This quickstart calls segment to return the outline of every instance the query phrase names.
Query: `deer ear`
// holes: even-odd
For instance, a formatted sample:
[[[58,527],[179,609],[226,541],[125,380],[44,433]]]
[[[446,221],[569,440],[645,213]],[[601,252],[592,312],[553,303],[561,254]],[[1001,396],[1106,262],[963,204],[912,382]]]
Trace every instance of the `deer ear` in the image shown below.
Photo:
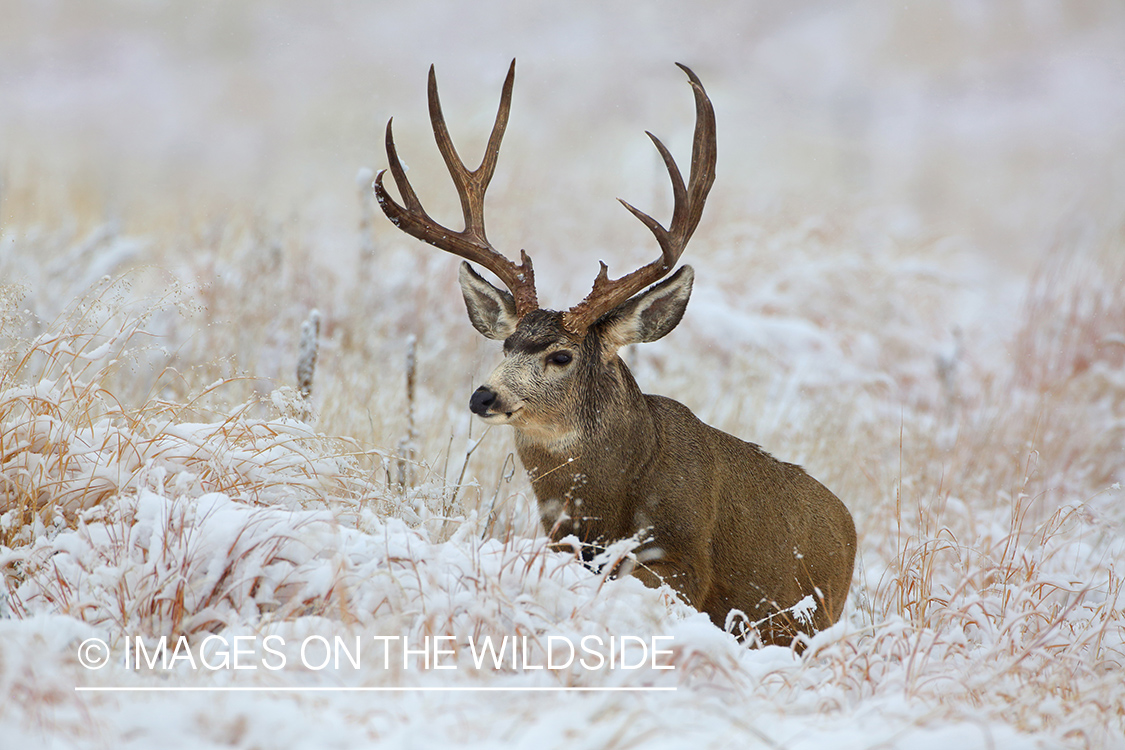
[[[469,317],[474,327],[482,334],[490,339],[503,340],[509,337],[515,331],[518,320],[513,296],[509,292],[497,288],[474,271],[468,262],[462,262],[460,269],[459,280]]]
[[[683,266],[669,278],[624,302],[606,315],[600,323],[604,336],[618,348],[630,344],[655,341],[669,333],[681,321],[690,297],[695,271],[689,266]]]

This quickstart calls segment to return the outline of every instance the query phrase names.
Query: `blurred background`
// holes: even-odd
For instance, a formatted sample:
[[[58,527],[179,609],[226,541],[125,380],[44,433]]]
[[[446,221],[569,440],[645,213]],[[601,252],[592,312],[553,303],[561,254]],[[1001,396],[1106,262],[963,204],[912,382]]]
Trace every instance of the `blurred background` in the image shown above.
[[[643,129],[662,135],[686,167],[693,113],[690,93],[673,61],[689,64],[701,76],[717,107],[720,152],[719,177],[706,223],[768,212],[884,211],[880,232],[897,227],[960,241],[1023,272],[1060,236],[1120,215],[1125,179],[1125,6],[1115,0],[1053,0],[881,2],[525,2],[514,0],[382,2],[84,2],[0,2],[0,199],[65,183],[85,196],[91,220],[109,219],[140,231],[160,213],[217,211],[233,203],[312,216],[330,233],[355,227],[355,176],[359,167],[383,168],[382,129],[393,114],[404,160],[427,177],[415,179],[423,199],[439,213],[457,206],[427,127],[425,71],[434,62],[454,137],[467,161],[475,163],[489,127],[508,60],[518,58],[514,110],[490,205],[494,235],[539,251],[537,263],[550,268],[567,248],[567,232],[586,224],[641,245],[647,238],[612,198],[662,209],[667,181]],[[502,200],[506,184],[518,184],[519,201]],[[375,230],[397,240],[381,218]],[[582,276],[596,265],[586,256]]]

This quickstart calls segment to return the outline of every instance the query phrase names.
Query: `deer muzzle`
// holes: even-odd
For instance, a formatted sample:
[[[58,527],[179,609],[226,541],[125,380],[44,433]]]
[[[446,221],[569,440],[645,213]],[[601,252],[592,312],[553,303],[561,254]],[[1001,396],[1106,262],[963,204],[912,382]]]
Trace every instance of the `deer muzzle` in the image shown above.
[[[480,386],[472,395],[469,402],[470,410],[475,414],[482,417],[490,416],[490,412],[497,399],[498,394],[487,386]]]
[[[470,398],[470,410],[476,415],[487,422],[497,424],[509,423],[513,415],[522,408],[522,403],[517,399],[515,403],[511,402],[496,391],[486,385],[478,388]]]

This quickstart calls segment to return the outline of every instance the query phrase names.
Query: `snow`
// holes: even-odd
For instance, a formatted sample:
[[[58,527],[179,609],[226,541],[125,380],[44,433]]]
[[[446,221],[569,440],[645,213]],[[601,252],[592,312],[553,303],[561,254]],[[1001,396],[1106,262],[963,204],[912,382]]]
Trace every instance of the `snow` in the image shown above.
[[[77,521],[19,532],[0,555],[7,582],[0,648],[5,736],[29,745],[97,746],[107,737],[120,747],[213,747],[242,743],[302,747],[352,747],[366,743],[406,747],[641,743],[672,748],[690,742],[715,746],[864,747],[888,743],[904,746],[1033,747],[1076,736],[1107,746],[1122,741],[1121,727],[1094,709],[1120,700],[1120,682],[1087,654],[1122,654],[1120,581],[1113,572],[1125,548],[1100,536],[1096,518],[1062,510],[1028,537],[1021,513],[1005,506],[971,509],[958,497],[944,503],[948,523],[977,514],[971,543],[913,528],[888,559],[868,549],[849,612],[839,624],[813,637],[804,656],[777,646],[749,650],[670,593],[588,571],[571,553],[550,551],[539,534],[490,538],[476,514],[459,518],[454,535],[439,539],[425,501],[408,509],[362,499],[388,493],[334,441],[287,417],[253,418],[240,409],[218,422],[179,421],[158,410],[101,413],[80,397],[95,384],[66,374],[33,384],[14,382],[3,392],[4,476],[60,477],[42,485]],[[1074,665],[1085,702],[1064,700],[1036,678],[1053,658]],[[29,342],[59,360],[85,361],[65,331]],[[896,586],[907,599],[899,615],[877,610],[873,599],[895,596]],[[628,539],[604,553],[613,562],[632,554]],[[947,554],[948,574],[928,569],[935,554]],[[815,606],[811,596],[793,609],[802,617]],[[419,490],[443,497],[441,483]],[[902,588],[932,587],[929,597]],[[1035,450],[1025,470],[1044,458]]]
[[[983,11],[975,5],[892,8],[875,3],[776,10],[752,4],[542,8],[486,0],[468,9],[421,4],[192,8],[178,3],[67,14],[42,4],[8,8],[0,48],[0,651],[0,748],[405,747],[1124,748],[1125,506],[1125,287],[1119,229],[1124,107],[1120,10],[1094,3],[1085,16],[1051,3]],[[664,589],[593,572],[543,538],[507,433],[473,434],[464,398],[499,358],[466,324],[451,258],[403,237],[375,211],[356,243],[355,192],[383,174],[382,125],[394,112],[426,206],[456,218],[456,199],[432,142],[423,96],[425,66],[436,60],[458,149],[473,164],[493,120],[498,77],[513,53],[521,60],[510,129],[489,202],[489,234],[500,248],[532,247],[544,296],[581,298],[597,256],[623,269],[652,259],[652,239],[612,203],[618,193],[667,220],[667,176],[641,131],[661,132],[683,168],[690,147],[691,102],[670,60],[690,62],[712,93],[720,125],[719,181],[685,260],[698,270],[694,296],[675,334],[625,355],[644,390],[679,398],[710,423],[804,465],[850,505],[861,537],[857,568],[842,620],[795,650],[746,647]],[[316,309],[303,343],[311,401],[291,387],[303,320]],[[391,476],[400,443],[416,457],[398,482]],[[628,539],[605,551],[610,563],[635,557]],[[406,420],[404,368],[419,376]],[[356,247],[371,257],[356,273]]]

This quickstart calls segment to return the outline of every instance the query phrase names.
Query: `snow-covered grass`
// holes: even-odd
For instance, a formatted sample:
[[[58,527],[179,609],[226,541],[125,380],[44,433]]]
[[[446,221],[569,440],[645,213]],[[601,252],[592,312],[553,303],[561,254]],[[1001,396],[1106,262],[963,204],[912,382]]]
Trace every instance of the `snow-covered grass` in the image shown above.
[[[299,4],[226,6],[209,27],[205,12],[120,6],[117,22],[29,5],[4,10],[2,68],[0,122],[0,747],[905,747],[1125,747],[1125,208],[1119,189],[1125,106],[1115,68],[1120,9],[985,11],[802,6],[783,18],[752,5],[694,4],[691,13],[570,10],[565,20],[494,1],[437,14],[426,4],[341,6],[314,17]],[[504,67],[520,56],[512,123],[490,198],[490,238],[533,254],[544,303],[560,308],[585,294],[601,257],[616,275],[655,252],[650,237],[611,201],[616,194],[667,214],[666,178],[640,129],[653,128],[685,161],[691,99],[670,60],[689,62],[702,75],[719,111],[720,179],[686,257],[698,275],[685,320],[667,339],[624,353],[644,390],[676,397],[708,422],[804,466],[850,506],[860,535],[857,568],[844,618],[799,656],[784,648],[747,649],[665,591],[598,575],[546,545],[508,433],[472,422],[466,399],[500,355],[465,319],[453,258],[403,237],[377,215],[366,190],[390,113],[414,182],[437,217],[453,222],[457,204],[424,120],[424,68],[436,59],[455,140],[470,163],[484,141]],[[84,666],[101,641],[110,649],[105,667]],[[108,38],[112,55],[83,63]]]
[[[653,390],[715,393],[694,406],[714,422],[806,464],[849,503],[860,527],[860,560],[844,621],[818,637],[801,658],[784,649],[746,650],[665,591],[603,578],[543,544],[505,434],[473,435],[453,396],[469,389],[431,363],[472,356],[473,334],[453,304],[419,341],[418,470],[396,477],[394,449],[404,434],[406,335],[373,373],[368,348],[411,312],[392,308],[362,338],[328,326],[313,390],[321,407],[315,426],[295,418],[308,407],[295,389],[300,310],[289,320],[291,373],[272,382],[224,372],[232,328],[265,324],[254,306],[213,334],[196,319],[227,308],[240,286],[170,284],[166,273],[106,278],[45,324],[21,312],[28,291],[4,287],[5,368],[0,396],[4,610],[2,722],[11,735],[34,741],[147,746],[163,721],[180,727],[185,748],[227,743],[332,746],[370,740],[531,744],[559,720],[580,744],[679,744],[687,735],[717,745],[733,741],[790,747],[947,741],[1029,747],[1041,739],[1094,747],[1122,741],[1125,605],[1121,503],[1125,394],[1120,238],[1050,258],[1028,288],[1014,331],[966,328],[948,339],[920,309],[942,317],[965,294],[966,276],[933,264],[935,250],[911,243],[827,261],[801,287],[791,286],[787,264],[770,264],[818,241],[848,244],[847,232],[825,235],[823,225],[778,230],[758,251],[760,293],[732,302],[705,277],[687,333],[632,354],[638,374]],[[675,687],[676,693],[461,694],[423,699],[414,694],[75,693],[74,687],[170,688]],[[568,645],[590,644],[607,658],[621,635],[663,652],[640,669],[612,669],[566,659]],[[346,434],[359,403],[346,386],[366,377],[378,381],[363,437]],[[109,644],[114,660],[99,671],[79,665],[79,646],[93,636]],[[255,670],[214,669],[240,636]],[[338,637],[346,650],[339,665],[314,669]],[[508,649],[498,665],[481,660],[486,637]],[[236,278],[247,259],[213,253],[200,263],[229,263]],[[991,355],[997,344],[1028,352],[1008,365]],[[182,330],[214,342],[169,350]],[[868,326],[879,310],[897,309],[882,331]],[[789,349],[757,339],[772,324]],[[156,653],[162,637],[174,661],[165,670]],[[844,282],[849,276],[868,280],[864,291]],[[343,284],[330,299],[349,299]]]

